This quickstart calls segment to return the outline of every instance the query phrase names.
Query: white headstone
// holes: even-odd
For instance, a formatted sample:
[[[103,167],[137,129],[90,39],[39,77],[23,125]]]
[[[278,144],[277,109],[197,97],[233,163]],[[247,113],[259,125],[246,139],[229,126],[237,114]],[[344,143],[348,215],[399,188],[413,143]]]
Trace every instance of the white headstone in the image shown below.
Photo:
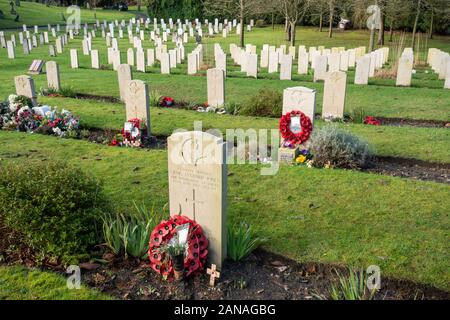
[[[227,255],[227,181],[226,144],[222,139],[211,134],[198,131],[180,132],[172,134],[168,139],[169,208],[172,215],[179,214],[186,216],[196,221],[202,228],[209,242],[208,252],[209,263],[216,264],[219,270]]]
[[[207,69],[207,87],[208,105],[215,107],[223,106],[225,102],[225,78],[223,70],[217,69]]]
[[[398,67],[396,83],[396,86],[410,86],[411,84],[412,73],[413,63],[408,57],[401,57],[399,60]]]
[[[285,55],[286,54],[282,55],[282,56],[280,68],[280,80],[291,80],[292,78],[292,59],[293,59],[292,55],[289,54]]]
[[[33,104],[33,106],[37,106],[37,101],[34,82],[32,78],[30,76],[24,75],[20,75],[22,76],[17,76],[14,78],[15,82],[16,94],[20,96],[20,95],[25,96],[31,99]]]
[[[325,80],[326,75],[327,71],[327,58],[326,56],[316,55],[314,59],[314,82],[315,82],[319,80]]]
[[[60,81],[59,68],[58,64],[54,61],[49,61],[47,62],[46,63],[46,71],[48,88],[51,88],[57,91],[59,91],[61,86],[60,85]]]
[[[127,82],[133,79],[131,66],[128,64],[120,64],[117,71],[118,77],[119,90],[120,94],[120,98],[122,101],[126,101],[126,94]]]
[[[144,81],[138,80],[128,80],[125,84],[125,93],[126,119],[127,121],[131,119],[136,118],[142,120],[147,126],[147,136],[150,136],[150,119],[149,96],[149,90],[148,86]],[[127,63],[126,66],[130,67]]]
[[[366,85],[368,84],[370,65],[370,60],[371,60],[370,56],[366,55],[357,59],[356,65],[355,76],[354,84],[362,85]]]
[[[258,68],[258,58],[257,54],[251,54],[251,53],[246,55],[247,60],[246,63],[246,72],[248,77],[252,77],[257,78]]]
[[[286,88],[283,92],[283,115],[289,112],[294,111],[300,111],[310,118],[312,124],[314,122],[315,108],[315,103],[316,91],[305,87],[292,87],[290,88]]]
[[[70,49],[71,68],[77,68],[79,67],[78,62],[78,58],[77,49]]]
[[[347,73],[340,71],[336,71],[327,73],[324,85],[323,103],[322,112],[322,118],[343,118],[346,94],[346,89]]]
[[[15,57],[15,50],[14,45],[12,41],[7,41],[7,50],[8,58],[10,59],[14,59]]]
[[[164,52],[160,54],[161,73],[162,74],[170,74],[170,58],[169,53]]]
[[[299,52],[298,57],[298,74],[305,75],[303,74],[308,74],[309,60],[308,53],[306,52]]]
[[[94,69],[99,69],[100,67],[99,59],[98,50],[92,50],[91,53],[91,67]]]

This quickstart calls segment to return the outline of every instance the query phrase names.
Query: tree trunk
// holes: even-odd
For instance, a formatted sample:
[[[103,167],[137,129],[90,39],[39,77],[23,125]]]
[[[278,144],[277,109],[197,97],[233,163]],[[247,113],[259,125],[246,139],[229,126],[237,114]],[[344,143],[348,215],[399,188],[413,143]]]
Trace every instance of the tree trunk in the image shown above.
[[[273,12],[272,15],[272,29],[274,30],[275,26],[275,22],[274,24],[275,20],[274,22],[275,18],[275,14]]]
[[[382,9],[381,11],[381,15],[380,28],[378,35],[378,45],[384,45],[385,39],[385,13]]]
[[[431,8],[431,17],[430,24],[429,35],[429,39],[433,39],[433,31],[434,15],[434,8]]]
[[[333,32],[333,25],[334,13],[334,9],[330,4],[330,9],[329,26],[329,30],[328,37],[331,38],[332,38]]]
[[[415,45],[415,41],[416,35],[418,22],[420,15],[420,10],[421,0],[418,0],[417,3],[417,11],[414,23],[412,35],[412,47],[413,49]]]
[[[240,47],[243,48],[245,47],[244,38],[244,21],[243,10],[241,10],[240,25]]]
[[[373,51],[374,50],[375,34],[375,28],[373,24],[372,27],[370,31],[370,38],[369,49],[369,53]]]
[[[319,28],[319,32],[322,32],[323,28],[323,13],[321,9],[320,13]]]
[[[290,42],[291,46],[295,46],[296,36],[296,22],[291,21],[290,24]]]
[[[291,37],[290,28],[290,24],[288,19],[286,16],[285,23],[285,39],[286,41],[290,41]]]
[[[390,33],[389,42],[392,42],[393,40],[393,20],[391,20],[390,25]]]

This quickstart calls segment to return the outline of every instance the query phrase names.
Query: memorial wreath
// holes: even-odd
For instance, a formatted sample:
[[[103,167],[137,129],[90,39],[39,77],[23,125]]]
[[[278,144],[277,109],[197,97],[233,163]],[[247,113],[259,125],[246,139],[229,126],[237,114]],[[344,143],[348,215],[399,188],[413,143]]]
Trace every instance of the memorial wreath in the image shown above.
[[[295,110],[290,112],[289,112],[282,116],[280,120],[279,127],[280,132],[284,141],[294,146],[296,146],[305,142],[309,139],[312,129],[312,123],[310,118],[300,111]],[[294,117],[300,117],[301,132],[295,133],[291,130],[290,124],[291,126],[291,119]]]
[[[172,239],[177,236],[177,227],[189,224],[189,229],[185,246],[184,261],[185,276],[188,277],[197,273],[203,270],[206,264],[208,252],[208,242],[200,225],[187,217],[179,215],[174,215],[167,221],[163,221],[155,227],[151,234],[148,253],[150,261],[150,265],[153,270],[167,278],[172,278],[174,274],[173,262],[170,256],[163,248],[171,243]]]

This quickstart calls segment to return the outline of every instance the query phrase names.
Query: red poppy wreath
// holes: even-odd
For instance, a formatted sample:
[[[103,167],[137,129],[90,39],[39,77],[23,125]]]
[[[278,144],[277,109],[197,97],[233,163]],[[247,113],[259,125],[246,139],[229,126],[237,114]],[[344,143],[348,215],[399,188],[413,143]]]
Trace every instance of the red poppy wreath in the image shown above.
[[[312,124],[310,118],[300,111],[295,111],[295,110],[285,114],[281,117],[279,125],[279,129],[283,139],[288,143],[294,146],[296,146],[305,142],[309,139],[312,129]],[[300,117],[301,132],[295,133],[290,128],[291,123],[291,119],[294,117]]]
[[[160,274],[168,278],[173,278],[174,273],[173,262],[162,249],[177,233],[176,227],[189,223],[189,230],[186,247],[186,251],[184,255],[184,262],[185,276],[188,277],[197,273],[203,270],[206,263],[208,252],[208,241],[204,235],[201,226],[187,217],[179,215],[174,215],[167,221],[162,221],[151,233],[148,253],[150,261],[151,268]]]

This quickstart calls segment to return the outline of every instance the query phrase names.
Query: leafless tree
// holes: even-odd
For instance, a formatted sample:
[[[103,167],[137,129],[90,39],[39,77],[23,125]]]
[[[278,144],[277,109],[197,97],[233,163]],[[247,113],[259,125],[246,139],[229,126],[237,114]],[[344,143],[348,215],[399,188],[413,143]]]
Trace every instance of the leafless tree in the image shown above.
[[[311,11],[313,15],[317,15],[319,19],[319,32],[322,32],[323,30],[324,15],[328,9],[328,0],[316,0],[311,3]]]
[[[263,0],[204,0],[204,4],[205,12],[210,15],[218,15],[222,16],[227,14],[231,17],[238,17],[240,24],[240,46],[243,47],[245,46],[245,41],[244,35],[246,18],[248,18],[248,16],[255,15],[262,13],[262,11],[266,9]]]
[[[288,39],[290,40],[291,46],[295,46],[296,36],[296,27],[299,21],[301,21],[307,12],[312,0],[278,0],[280,5],[279,8],[282,14],[286,17],[286,21],[288,28],[289,35]]]

